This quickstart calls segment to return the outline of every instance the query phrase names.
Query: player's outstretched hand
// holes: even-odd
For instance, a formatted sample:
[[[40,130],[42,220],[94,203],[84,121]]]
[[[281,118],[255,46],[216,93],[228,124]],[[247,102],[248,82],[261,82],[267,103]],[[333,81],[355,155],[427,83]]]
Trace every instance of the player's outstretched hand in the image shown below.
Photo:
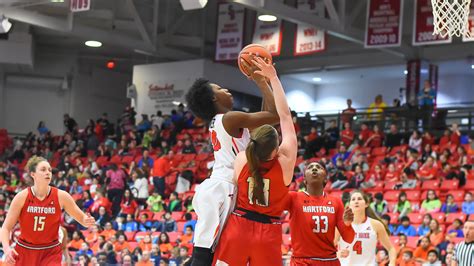
[[[245,68],[249,70],[250,74],[250,78],[249,76],[248,79],[252,80],[256,83],[262,83],[266,82],[266,80],[264,76],[256,73],[259,69],[258,67],[253,64],[252,65],[247,63],[245,60],[242,60],[241,63]],[[255,58],[254,56],[253,58]]]
[[[87,213],[85,219],[84,217],[83,225],[87,226],[85,227],[90,227],[94,225],[95,225],[95,218],[90,215],[90,213]]]
[[[18,257],[18,254],[14,249],[8,248],[8,250],[5,250],[5,261],[7,265],[15,265],[16,261],[16,257]]]
[[[275,69],[273,65],[266,62],[261,58],[259,57],[255,57],[252,61],[253,64],[259,68],[259,70],[255,71],[255,73],[260,75],[264,76],[269,79],[276,77],[277,77],[277,74]]]
[[[352,211],[349,207],[350,206],[346,206],[345,211],[344,209],[343,219],[346,226],[350,226],[354,219],[354,215]]]

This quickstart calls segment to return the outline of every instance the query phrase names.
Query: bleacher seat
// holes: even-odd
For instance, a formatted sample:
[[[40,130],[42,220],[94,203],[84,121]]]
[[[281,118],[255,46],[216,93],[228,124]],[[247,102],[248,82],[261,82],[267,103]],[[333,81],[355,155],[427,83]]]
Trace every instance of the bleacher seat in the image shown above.
[[[408,200],[411,202],[415,201],[419,201],[420,199],[420,195],[421,195],[420,191],[416,190],[408,190],[410,191],[406,191],[407,199]]]
[[[465,192],[464,190],[452,190],[454,191],[450,191],[447,193],[453,195],[454,201],[458,203],[462,202],[464,200],[464,196]]]
[[[467,215],[463,213],[459,212],[460,213],[451,213],[446,215],[446,223],[448,224],[452,224],[455,219],[459,219],[464,223],[466,221]]]
[[[371,153],[371,155],[375,157],[380,156],[385,156],[387,149],[387,147],[376,147],[375,149],[374,147]]]
[[[146,235],[150,234],[150,232],[137,232],[134,237],[136,242],[140,242]]]
[[[169,232],[167,233],[170,239],[170,242],[175,243],[176,243],[178,239],[182,234],[181,232]]]
[[[474,190],[474,180],[467,180],[465,185],[464,188],[466,190]]]
[[[185,212],[178,211],[176,212],[172,212],[171,216],[174,220],[178,222],[179,221],[183,220],[183,216]]]
[[[390,191],[385,191],[384,194],[384,199],[387,201],[398,201],[398,197],[400,193],[400,191],[394,190],[388,190]]]
[[[419,237],[415,236],[416,237],[407,237],[407,245],[408,247],[412,247],[414,250],[417,246],[417,242],[418,244]]]
[[[444,180],[441,182],[440,189],[443,190],[448,191],[458,189],[459,185],[459,181],[455,179],[451,180]]]
[[[392,224],[396,224],[398,223],[399,213],[388,212],[390,213],[386,213],[390,216],[390,223]]]
[[[421,188],[423,190],[438,190],[439,188],[440,182],[437,180],[426,180],[428,181],[424,181]]]
[[[440,224],[444,224],[445,222],[445,217],[446,217],[445,213],[433,213],[431,214],[434,220],[435,218]]]
[[[413,213],[413,212],[406,215],[409,217],[411,225],[412,224],[421,224],[423,220],[423,215],[419,213]]]
[[[136,232],[132,231],[134,232],[129,232],[125,231],[124,233],[127,239],[127,241],[135,241],[135,236]]]

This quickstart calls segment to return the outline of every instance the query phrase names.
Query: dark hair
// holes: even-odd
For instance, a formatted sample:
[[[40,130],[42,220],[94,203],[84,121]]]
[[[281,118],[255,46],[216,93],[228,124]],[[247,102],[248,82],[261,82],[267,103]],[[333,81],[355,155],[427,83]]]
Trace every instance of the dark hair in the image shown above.
[[[165,232],[163,232],[159,235],[158,240],[158,245],[163,244],[170,243],[170,240],[169,235]],[[166,238],[165,242],[162,242],[161,237],[163,235],[167,236],[166,237]]]
[[[383,194],[384,193],[379,192],[375,194],[374,198],[381,201],[384,199]]]
[[[188,107],[194,115],[208,122],[210,122],[217,112],[214,105],[214,93],[208,79],[200,78],[195,81],[185,96],[186,102]]]
[[[402,191],[399,195],[398,197],[397,208],[400,207],[401,207],[404,205],[404,201],[402,204],[401,200],[402,195],[403,196],[405,197],[405,201],[407,201],[407,195],[405,191]]]
[[[433,193],[435,196],[436,197],[432,200],[439,200],[439,198],[436,193],[435,190],[431,189],[427,191],[426,197],[425,201],[427,202],[431,201],[429,198],[428,194],[431,192],[433,192]]]
[[[185,213],[184,216],[185,220],[188,221],[192,220],[192,214],[190,213]]]
[[[380,217],[376,214],[372,208],[368,205],[365,209],[365,214],[366,216],[378,221],[381,222],[385,229],[388,235],[390,236],[390,232],[388,228],[382,221]],[[359,190],[355,190],[351,192],[351,197],[356,193],[358,193],[362,195],[362,197],[367,204],[370,204],[370,200],[367,194]],[[377,194],[379,194],[378,192],[376,195],[377,198]]]
[[[275,129],[275,128],[270,125],[263,125],[252,132],[251,140],[248,145],[246,149],[246,155],[248,163],[250,173],[252,174],[253,183],[252,196],[252,201],[253,201],[260,205],[265,205],[269,204],[265,201],[264,192],[264,181],[262,175],[262,169],[260,169],[260,163],[264,161],[268,160],[272,152],[277,148],[278,144],[278,134]]]
[[[194,231],[192,226],[190,225],[189,225],[185,227],[187,228],[185,229],[190,228],[192,232],[193,231]]]
[[[429,251],[428,254],[429,256],[430,253],[434,253],[436,256],[437,259],[439,256],[437,251],[433,249]]]
[[[410,222],[410,221],[409,217],[405,216],[402,216],[404,217],[400,217],[402,218],[400,219],[402,223],[406,221],[409,222]]]

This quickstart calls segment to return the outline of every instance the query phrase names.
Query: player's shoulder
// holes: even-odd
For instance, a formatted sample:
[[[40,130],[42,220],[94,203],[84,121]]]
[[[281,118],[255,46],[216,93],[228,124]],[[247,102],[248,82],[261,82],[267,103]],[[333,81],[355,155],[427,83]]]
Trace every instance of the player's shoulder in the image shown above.
[[[380,220],[379,222],[379,220],[368,217],[367,220],[368,218],[372,226],[375,230],[375,231],[384,230],[384,226]]]
[[[325,200],[329,206],[330,205],[331,205],[343,207],[343,204],[341,199],[337,197],[329,195],[327,195],[325,196]]]
[[[17,198],[19,200],[25,200],[27,198],[28,194],[28,189],[30,188],[26,188],[22,190],[16,194],[14,198]]]

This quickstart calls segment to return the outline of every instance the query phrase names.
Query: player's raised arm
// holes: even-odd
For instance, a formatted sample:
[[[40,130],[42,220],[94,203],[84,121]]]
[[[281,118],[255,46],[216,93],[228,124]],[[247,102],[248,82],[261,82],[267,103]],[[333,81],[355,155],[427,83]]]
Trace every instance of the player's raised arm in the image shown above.
[[[255,72],[264,76],[269,79],[274,93],[276,109],[280,118],[280,122],[282,141],[278,153],[278,159],[282,167],[285,182],[286,186],[290,184],[293,176],[294,166],[296,161],[298,145],[297,144],[297,139],[291,115],[290,111],[282,85],[278,77],[275,69],[273,65],[267,63],[259,57],[257,57],[252,61],[260,70]]]
[[[58,196],[64,210],[79,223],[85,227],[90,227],[95,224],[95,219],[88,214],[84,213],[77,205],[74,200],[69,193],[65,192],[66,191],[59,190],[58,192]]]
[[[352,243],[354,239],[355,235],[355,232],[351,224],[354,219],[354,215],[349,207],[344,208],[343,204],[340,201],[340,204],[338,204],[338,210],[339,214],[343,210],[343,214],[338,216],[340,217],[341,215],[343,219],[339,219],[336,226],[339,233],[343,240],[348,243]]]

